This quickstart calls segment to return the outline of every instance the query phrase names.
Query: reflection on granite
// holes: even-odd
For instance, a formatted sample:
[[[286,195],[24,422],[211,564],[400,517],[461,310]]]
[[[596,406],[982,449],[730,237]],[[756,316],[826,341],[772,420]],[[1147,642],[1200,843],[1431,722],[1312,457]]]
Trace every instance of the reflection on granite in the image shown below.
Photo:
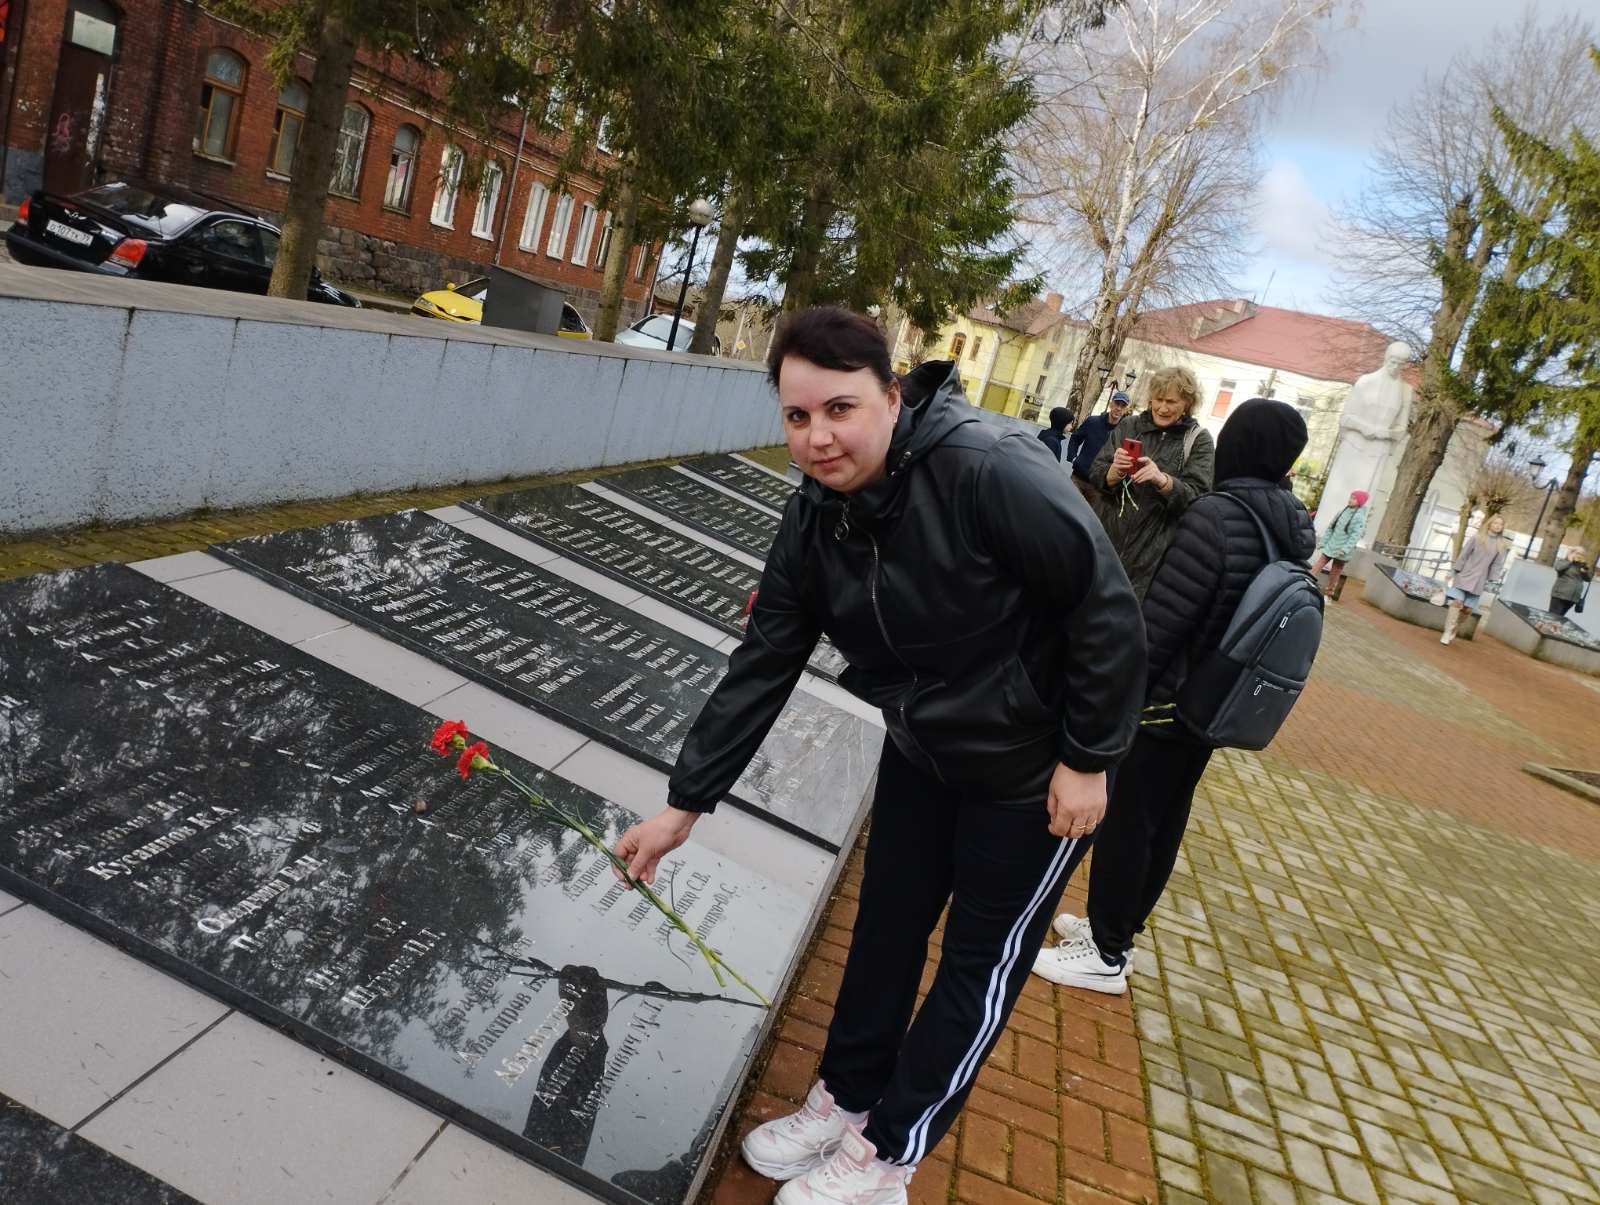
[[[94,1202],[114,1202],[118,1205],[199,1205],[193,1198],[36,1113],[12,1099],[0,1093],[0,1200],[18,1205],[87,1205]]]
[[[1377,569],[1387,577],[1408,596],[1424,601],[1429,601],[1439,592],[1446,588],[1447,583],[1427,575],[1386,564],[1378,564]]]
[[[1501,600],[1496,604],[1504,607],[1534,628],[1543,637],[1580,647],[1590,651],[1600,652],[1600,639],[1575,623],[1568,617],[1518,603]]]
[[[417,510],[236,541],[212,550],[218,555],[663,771],[671,769],[690,726],[726,670],[727,657],[655,621]],[[874,767],[883,735],[872,725],[803,691],[796,691],[729,800],[834,852],[845,842]]]
[[[620,582],[630,584],[673,607],[728,634],[743,637],[747,602],[760,583],[758,570],[587,490],[571,485],[554,485],[490,496],[461,504],[467,509]],[[811,671],[834,682],[847,663],[830,643],[822,641],[808,663]]]
[[[571,832],[538,819],[516,793],[482,774],[465,783],[426,748],[435,718],[122,565],[104,565],[3,584],[0,597],[0,884],[330,1052],[587,1189],[620,1201],[680,1202],[705,1153],[706,1134],[730,1103],[766,1015],[741,989],[724,990],[647,903],[621,888],[598,853]],[[762,991],[774,994],[798,944],[808,908],[796,897],[755,874],[690,845],[663,863],[666,891],[689,924]],[[501,751],[504,762],[613,841],[635,815]]]
[[[778,530],[780,518],[765,509],[730,496],[697,479],[669,468],[658,467],[632,470],[598,479],[597,484],[625,495],[648,506],[682,524],[710,535],[732,546],[764,559]]]
[[[700,457],[684,462],[683,467],[739,493],[764,506],[782,512],[795,489],[795,484],[758,466],[729,454],[718,454]]]

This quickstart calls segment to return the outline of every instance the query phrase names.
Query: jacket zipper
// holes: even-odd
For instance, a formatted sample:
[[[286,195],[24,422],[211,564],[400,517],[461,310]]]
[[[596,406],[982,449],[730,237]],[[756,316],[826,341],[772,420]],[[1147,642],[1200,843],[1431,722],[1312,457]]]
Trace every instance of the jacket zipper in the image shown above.
[[[869,582],[869,592],[876,620],[886,645],[895,657],[913,676],[909,690],[898,706],[903,729],[936,777],[942,783],[946,781],[936,762],[926,751],[910,726],[906,711],[905,697],[914,694],[919,682],[917,671],[900,655],[889,636],[879,603],[877,584],[880,565],[879,547],[875,537],[870,531],[865,531],[872,548],[873,560],[873,569]],[[841,520],[848,534],[847,520]]]

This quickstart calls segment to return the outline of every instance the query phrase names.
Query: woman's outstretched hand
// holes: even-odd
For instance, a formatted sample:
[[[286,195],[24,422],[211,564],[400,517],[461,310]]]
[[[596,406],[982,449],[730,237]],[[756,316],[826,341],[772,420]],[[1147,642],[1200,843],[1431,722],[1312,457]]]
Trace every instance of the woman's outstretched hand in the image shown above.
[[[1048,797],[1050,819],[1049,832],[1060,837],[1081,838],[1093,832],[1103,819],[1107,804],[1106,776],[1104,772],[1084,773],[1076,771],[1062,764],[1058,764],[1052,777]]]
[[[660,859],[685,842],[700,814],[668,806],[656,815],[629,828],[619,840],[613,852],[627,864],[629,877],[648,885],[654,882]]]

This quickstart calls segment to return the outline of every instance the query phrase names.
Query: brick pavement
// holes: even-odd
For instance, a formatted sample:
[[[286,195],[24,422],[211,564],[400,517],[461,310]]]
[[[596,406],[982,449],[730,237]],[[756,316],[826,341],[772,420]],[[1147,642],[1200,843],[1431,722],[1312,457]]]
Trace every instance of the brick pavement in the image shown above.
[[[1600,765],[1600,697],[1583,677],[1524,657],[1487,638],[1449,647],[1356,601],[1333,607],[1315,679],[1280,740],[1264,755],[1225,751],[1215,758],[1198,794],[1184,854],[1143,947],[1131,997],[1115,999],[1032,982],[960,1121],[912,1180],[913,1202],[970,1205],[1149,1201],[1235,1204],[1600,1202],[1600,809],[1520,772],[1533,756]],[[846,948],[859,869],[846,879],[705,1197],[719,1205],[756,1205],[774,1188],[741,1166],[732,1145],[749,1127],[796,1106],[812,1079]],[[1084,871],[1067,890],[1066,905],[1081,912]]]

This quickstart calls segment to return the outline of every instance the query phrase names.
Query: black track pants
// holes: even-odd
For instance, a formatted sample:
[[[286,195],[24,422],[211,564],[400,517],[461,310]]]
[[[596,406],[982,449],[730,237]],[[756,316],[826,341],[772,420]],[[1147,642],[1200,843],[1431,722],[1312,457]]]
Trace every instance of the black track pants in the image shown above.
[[[820,1075],[842,1109],[871,1112],[865,1133],[883,1159],[912,1166],[934,1148],[957,1116],[981,1066],[1000,1034],[1027,977],[1065,883],[1084,852],[1084,843],[1050,835],[1046,800],[1025,806],[997,805],[927,778],[886,741],[880,767],[856,922]],[[920,1010],[913,1012],[931,933],[948,901],[949,907],[935,979]]]
[[[1193,796],[1213,750],[1179,741],[1158,739],[1141,731],[1130,753],[1117,767],[1105,819],[1094,835],[1095,854],[1091,868],[1087,910],[1096,944],[1105,956],[1118,957],[1128,950],[1163,894],[1174,868],[1190,812]]]

